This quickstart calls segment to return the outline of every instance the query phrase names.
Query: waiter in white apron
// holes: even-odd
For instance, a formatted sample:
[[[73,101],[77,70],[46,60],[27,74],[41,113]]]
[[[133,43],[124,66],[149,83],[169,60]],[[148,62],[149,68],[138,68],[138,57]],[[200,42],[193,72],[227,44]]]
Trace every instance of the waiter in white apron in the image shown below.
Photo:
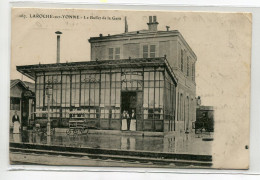
[[[13,133],[16,134],[20,133],[20,120],[18,114],[17,116],[17,111],[15,111],[15,113],[12,118],[13,126]]]
[[[124,110],[122,115],[122,119],[121,130],[127,130],[127,119],[128,115],[126,111]]]
[[[134,109],[133,108],[130,116],[131,120],[130,121],[130,130],[132,131],[136,131],[136,114]]]

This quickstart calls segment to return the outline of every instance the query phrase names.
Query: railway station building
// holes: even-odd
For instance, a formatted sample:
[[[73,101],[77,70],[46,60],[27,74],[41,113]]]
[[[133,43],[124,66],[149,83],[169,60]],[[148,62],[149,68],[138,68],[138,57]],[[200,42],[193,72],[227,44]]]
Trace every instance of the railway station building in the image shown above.
[[[46,89],[52,87],[52,93],[50,102],[51,116],[53,123],[56,127],[64,128],[68,127],[68,123],[71,118],[77,119],[84,118],[88,126],[94,128],[104,130],[121,130],[121,115],[124,110],[130,111],[134,109],[136,113],[136,131],[167,132],[189,132],[196,119],[196,101],[195,64],[197,59],[195,54],[178,30],[169,30],[169,27],[164,31],[157,30],[158,23],[155,16],[149,16],[148,30],[142,30],[129,32],[127,27],[124,33],[112,35],[101,35],[88,39],[91,46],[91,60],[83,62],[76,62],[28,65],[22,66],[16,66],[18,71],[35,81],[35,86],[36,100],[35,111],[46,111],[47,107],[47,102]],[[35,120],[46,119],[46,116],[42,114],[35,114]],[[75,115],[69,112],[77,112]]]

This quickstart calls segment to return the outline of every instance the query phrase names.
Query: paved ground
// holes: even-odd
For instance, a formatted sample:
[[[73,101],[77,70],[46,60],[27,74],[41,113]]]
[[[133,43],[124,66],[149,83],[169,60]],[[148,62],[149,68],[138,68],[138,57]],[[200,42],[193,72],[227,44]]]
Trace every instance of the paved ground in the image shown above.
[[[10,134],[10,142],[24,142],[40,144],[45,144],[65,146],[81,147],[102,148],[108,149],[127,150],[131,150],[159,152],[164,152],[183,153],[203,155],[211,155],[211,149],[212,141],[204,141],[203,138],[207,138],[212,137],[212,134],[202,134],[198,135],[193,133],[187,134],[183,134],[180,136],[158,137],[150,137],[118,135],[91,134],[84,134],[75,136],[73,135],[68,135],[64,133],[56,133],[49,137],[42,133],[34,133],[31,131],[23,131],[23,134]]]

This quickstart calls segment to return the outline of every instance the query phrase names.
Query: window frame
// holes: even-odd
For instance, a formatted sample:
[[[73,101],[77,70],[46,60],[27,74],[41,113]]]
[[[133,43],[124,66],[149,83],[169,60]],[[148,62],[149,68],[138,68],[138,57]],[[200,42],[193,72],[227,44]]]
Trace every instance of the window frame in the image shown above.
[[[108,47],[108,60],[120,60],[123,54],[122,52],[122,48],[119,46],[112,46]],[[111,56],[110,50],[112,50],[112,54]],[[119,53],[117,53],[117,51],[119,48]]]
[[[140,43],[140,53],[139,53],[141,57],[139,58],[154,58],[158,57],[159,53],[159,42],[157,43],[152,42],[149,42],[145,43]],[[155,51],[153,52],[151,52],[151,46],[155,46]],[[147,52],[144,53],[144,46],[147,46]],[[147,54],[147,57],[144,57],[144,54]],[[151,54],[154,54],[154,57],[151,57]]]

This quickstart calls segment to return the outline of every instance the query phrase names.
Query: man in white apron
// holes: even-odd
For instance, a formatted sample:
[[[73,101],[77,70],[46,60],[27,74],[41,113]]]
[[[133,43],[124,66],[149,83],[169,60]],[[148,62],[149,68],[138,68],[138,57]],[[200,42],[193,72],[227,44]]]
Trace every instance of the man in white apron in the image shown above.
[[[124,110],[122,115],[122,119],[121,130],[127,130],[127,116],[128,116],[126,111]]]
[[[17,111],[15,111],[15,113],[13,117],[12,116],[12,121],[14,125],[13,126],[13,133],[16,134],[20,133],[20,120],[18,114],[17,116]]]
[[[130,116],[131,120],[130,121],[130,130],[132,131],[136,131],[136,114],[134,109],[132,109],[132,112]]]

